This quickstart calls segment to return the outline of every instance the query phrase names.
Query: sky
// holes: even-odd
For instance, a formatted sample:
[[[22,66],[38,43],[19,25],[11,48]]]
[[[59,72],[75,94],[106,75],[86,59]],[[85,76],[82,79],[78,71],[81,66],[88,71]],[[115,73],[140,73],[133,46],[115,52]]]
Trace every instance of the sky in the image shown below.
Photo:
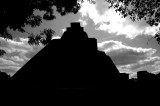
[[[86,31],[89,37],[93,37],[97,39],[97,45],[99,50],[104,51],[108,55],[109,55],[116,66],[120,73],[128,73],[131,75],[135,75],[137,71],[142,71],[146,70],[152,73],[156,73],[160,72],[160,46],[155,39],[151,39],[147,45],[147,41],[158,32],[160,25],[156,27],[155,26],[151,27],[147,24],[145,20],[142,20],[137,22],[133,22],[128,18],[130,17],[122,18],[120,14],[115,12],[113,8],[109,9],[107,8],[108,4],[102,0],[95,0],[96,4],[92,4],[84,0],[84,3],[81,4],[82,6],[78,13],[76,14],[71,13],[63,16],[56,12],[56,8],[54,6],[53,8],[55,12],[56,19],[51,21],[47,21],[43,20],[40,26],[35,28],[31,28],[31,26],[25,26],[24,29],[29,32],[33,32],[35,34],[39,33],[45,28],[51,28],[56,32],[54,36],[55,39],[60,38],[65,30],[66,27],[69,27],[71,22],[80,22],[82,27],[84,27],[84,31]],[[27,37],[30,36],[26,33],[23,33],[9,29],[9,33],[10,32],[14,39],[12,40],[8,40],[1,38],[0,39],[1,44],[0,49],[4,50],[8,53],[0,58],[0,70],[9,74],[12,76],[22,67],[44,47],[43,45],[37,46],[31,46],[26,42],[28,41]],[[44,12],[35,9],[34,14],[43,16]],[[107,70],[107,65],[106,68]]]

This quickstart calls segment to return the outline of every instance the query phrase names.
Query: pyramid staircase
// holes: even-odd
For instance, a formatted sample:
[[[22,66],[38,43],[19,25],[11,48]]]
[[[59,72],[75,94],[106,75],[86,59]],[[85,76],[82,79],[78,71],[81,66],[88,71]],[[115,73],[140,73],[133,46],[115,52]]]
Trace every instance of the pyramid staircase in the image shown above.
[[[23,87],[41,87],[39,88],[46,87],[50,87],[58,89],[65,88],[79,89],[80,88],[85,89],[89,88],[94,89],[104,88],[104,89],[111,84],[115,82],[112,82],[118,78],[119,78],[119,72],[109,56],[108,56],[103,52],[98,50],[97,47],[97,40],[94,38],[88,38],[87,34],[80,25],[80,23],[71,23],[71,27],[68,27],[66,32],[62,35],[61,39],[55,39],[50,42],[38,53],[21,68],[12,78],[12,84]]]

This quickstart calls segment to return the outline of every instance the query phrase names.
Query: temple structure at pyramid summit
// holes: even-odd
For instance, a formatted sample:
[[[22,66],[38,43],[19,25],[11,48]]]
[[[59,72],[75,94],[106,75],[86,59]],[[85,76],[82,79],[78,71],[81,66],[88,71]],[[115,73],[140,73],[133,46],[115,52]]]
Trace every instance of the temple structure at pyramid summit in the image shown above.
[[[67,29],[62,36],[61,39],[55,39],[50,42],[38,53],[30,60],[11,78],[13,86],[14,85],[24,87],[34,87],[45,88],[49,87],[50,88],[54,88],[57,90],[69,89],[80,90],[88,90],[92,89],[93,90],[108,89],[114,85],[114,86],[124,79],[123,83],[125,83],[126,79],[128,79],[128,75],[126,74],[120,74],[116,67],[109,56],[106,55],[103,51],[99,51],[97,47],[97,40],[94,38],[88,38],[88,36],[86,32],[84,32],[83,27],[80,26],[80,23],[74,22],[76,23],[71,23],[71,27],[68,27]]]

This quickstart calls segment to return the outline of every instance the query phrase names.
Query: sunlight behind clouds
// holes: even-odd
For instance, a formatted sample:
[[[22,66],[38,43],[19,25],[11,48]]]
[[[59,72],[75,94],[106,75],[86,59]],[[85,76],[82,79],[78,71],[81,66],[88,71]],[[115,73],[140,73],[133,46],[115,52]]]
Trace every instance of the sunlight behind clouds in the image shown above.
[[[156,27],[155,26],[151,27],[145,22],[147,21],[141,20],[142,21],[133,22],[128,18],[130,17],[124,18],[122,18],[121,15],[113,9],[114,8],[108,9],[107,4],[104,0],[96,0],[96,4],[92,4],[90,3],[86,0],[83,1],[85,2],[81,4],[82,6],[79,12],[81,15],[79,22],[84,22],[86,27],[87,21],[89,19],[93,20],[95,27],[96,30],[99,30],[107,32],[116,34],[117,35],[125,35],[126,37],[127,38],[134,39],[136,36],[144,34],[145,35],[150,35],[154,36],[157,32],[160,26]],[[107,5],[105,7],[104,4],[105,4]],[[101,6],[102,4],[103,4],[103,6]],[[88,19],[86,20],[87,17]],[[104,3],[102,3],[103,1]]]

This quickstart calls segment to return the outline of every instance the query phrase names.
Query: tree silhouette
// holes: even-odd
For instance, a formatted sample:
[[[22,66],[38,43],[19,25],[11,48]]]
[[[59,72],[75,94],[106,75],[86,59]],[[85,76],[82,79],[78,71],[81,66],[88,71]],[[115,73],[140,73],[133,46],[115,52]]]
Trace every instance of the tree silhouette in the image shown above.
[[[69,13],[77,13],[80,8],[80,6],[77,0],[70,0],[70,3],[67,2],[69,1],[59,0],[20,0],[13,0],[15,1],[7,0],[4,0],[0,1],[0,15],[1,13],[0,22],[0,37],[2,37],[8,39],[14,39],[11,37],[13,36],[9,34],[7,28],[14,29],[12,30],[17,30],[21,32],[27,32],[23,29],[25,26],[26,25],[30,25],[31,27],[35,27],[40,25],[42,21],[42,19],[47,20],[53,20],[57,17],[54,16],[54,11],[52,7],[55,6],[56,6],[57,10],[61,15],[65,15]],[[36,17],[33,13],[33,11],[37,9],[41,11],[45,11],[45,13],[42,18],[40,15],[36,15]],[[33,37],[33,34],[29,34],[32,36],[28,38],[36,38],[33,40],[28,42],[34,42],[35,40],[35,43],[29,43],[32,44],[36,44],[39,42],[40,38],[39,36],[37,37]],[[50,37],[43,38],[46,40],[43,40],[44,44],[48,44],[46,43],[51,40],[48,39],[52,37],[49,36],[51,35],[47,33],[50,32],[54,32],[49,30],[48,31],[49,32],[45,33],[43,34],[46,34]],[[0,50],[0,56],[4,54],[4,50]],[[46,30],[45,28],[44,33]]]
[[[5,51],[0,49],[0,56],[6,54],[6,52]]]
[[[11,34],[8,32],[7,28],[20,31],[21,32],[25,32],[29,34],[30,36],[28,37],[29,39],[28,43],[31,45],[39,45],[39,43],[41,43],[45,45],[49,42],[51,41],[53,34],[55,34],[56,33],[52,30],[51,32],[51,29],[44,29],[43,33],[44,32],[46,32],[46,33],[35,35],[33,33],[29,33],[24,30],[25,25],[29,25],[34,28],[34,27],[38,26],[42,23],[42,19],[47,20],[53,20],[57,17],[54,15],[54,11],[55,11],[53,7],[54,6],[56,7],[56,11],[62,15],[63,16],[69,13],[73,13],[76,14],[80,8],[81,6],[79,2],[83,2],[85,0],[70,0],[70,3],[67,2],[69,1],[63,0],[21,0],[16,0],[12,1],[8,0],[3,0],[1,1],[0,2],[0,15],[1,13],[0,22],[0,37],[2,37],[6,39],[13,39]],[[33,14],[34,10],[38,10],[43,11],[45,12],[43,16]],[[4,55],[4,50],[1,50],[0,48],[0,56]],[[95,3],[94,0],[87,0],[91,3]],[[45,35],[45,37],[43,37],[40,35]],[[52,33],[52,37],[51,35]]]
[[[24,28],[25,24],[28,24],[34,27],[39,25],[41,22],[42,18],[39,16],[34,16],[33,13],[34,10],[37,9],[41,11],[45,11],[45,13],[43,19],[47,20],[51,20],[55,19],[54,15],[53,11],[54,12],[52,7],[55,6],[57,7],[57,11],[62,14],[64,15],[70,12],[74,12],[75,13],[79,11],[77,11],[80,7],[77,2],[77,0],[71,0],[71,3],[66,3],[66,1],[62,0],[22,0],[24,1],[18,0],[11,1],[9,0],[2,0],[0,3],[0,11],[1,15],[0,20],[1,18],[0,24],[1,22],[1,28],[0,26],[1,31],[0,33],[3,34],[3,33],[7,27],[9,27],[16,30],[17,29],[21,31],[23,31],[23,26]],[[2,37],[4,36],[2,35],[1,35]]]
[[[97,45],[97,40],[94,38],[88,38],[88,35],[84,31],[82,27],[80,27],[80,23],[72,23],[70,28],[67,28],[66,32],[63,33],[61,39],[57,39],[53,40],[47,45],[37,54],[28,62],[16,73],[11,77],[10,84],[10,88],[22,88],[24,92],[29,89],[34,92],[38,90],[43,91],[48,91],[58,95],[62,94],[81,94],[94,95],[96,94],[102,97],[105,97],[101,95],[122,95],[129,92],[134,90],[139,93],[145,92],[152,91],[159,88],[160,74],[156,75],[150,73],[146,71],[141,71],[137,72],[137,78],[139,79],[134,80],[130,79],[126,73],[120,73],[109,56],[107,56],[105,52],[98,50]],[[43,32],[46,33],[48,32]]]
[[[28,43],[31,45],[39,45],[40,43],[44,45],[48,44],[52,39],[52,38],[55,33],[55,31],[51,29],[44,29],[40,34],[34,35],[33,33],[29,34],[31,33],[27,33],[31,36],[28,37],[29,39]]]
[[[110,4],[109,8],[114,7],[116,12],[117,11],[120,12],[120,13],[124,18],[128,16],[129,16],[132,21],[135,22],[133,21],[138,21],[142,19],[146,20],[146,24],[147,23],[151,26],[158,26],[158,25],[160,21],[160,11],[159,4],[160,6],[160,1],[156,0],[104,0],[109,3],[110,3]],[[156,38],[157,42],[160,43],[160,35],[158,34],[157,34],[153,37]]]
[[[1,13],[0,22],[1,26],[0,27],[0,37],[2,37],[8,39],[12,39],[12,35],[8,33],[7,27],[8,28],[22,32],[26,32],[23,28],[27,25],[29,25],[32,27],[40,26],[42,19],[47,20],[53,20],[57,17],[54,14],[54,10],[53,6],[57,7],[56,8],[56,11],[62,15],[63,16],[69,13],[77,13],[80,8],[81,8],[81,4],[78,2],[82,2],[85,0],[70,0],[70,3],[67,2],[69,1],[59,0],[16,0],[12,1],[8,0],[2,0],[0,3],[0,15]],[[134,21],[143,19],[147,20],[147,23],[151,26],[155,25],[156,27],[160,21],[160,10],[159,6],[160,2],[156,0],[104,0],[110,4],[109,8],[114,7],[116,11],[120,12],[124,18],[128,16],[130,16],[131,20]],[[34,33],[29,33],[27,32],[30,36],[28,37],[29,39],[28,43],[31,45],[39,45],[39,43],[41,43],[45,45],[50,41],[51,41],[52,37],[55,33],[53,30],[49,29],[43,29],[45,30],[41,32],[48,32],[46,33],[41,33],[37,35],[32,34]],[[33,14],[34,10],[38,10],[43,11],[45,12],[43,16]],[[95,4],[95,0],[87,0],[91,3]],[[4,50],[0,50],[0,56],[4,54]],[[160,36],[157,37],[157,35],[156,35],[156,39],[159,44],[159,42]],[[43,34],[44,35],[46,36],[44,38]]]

